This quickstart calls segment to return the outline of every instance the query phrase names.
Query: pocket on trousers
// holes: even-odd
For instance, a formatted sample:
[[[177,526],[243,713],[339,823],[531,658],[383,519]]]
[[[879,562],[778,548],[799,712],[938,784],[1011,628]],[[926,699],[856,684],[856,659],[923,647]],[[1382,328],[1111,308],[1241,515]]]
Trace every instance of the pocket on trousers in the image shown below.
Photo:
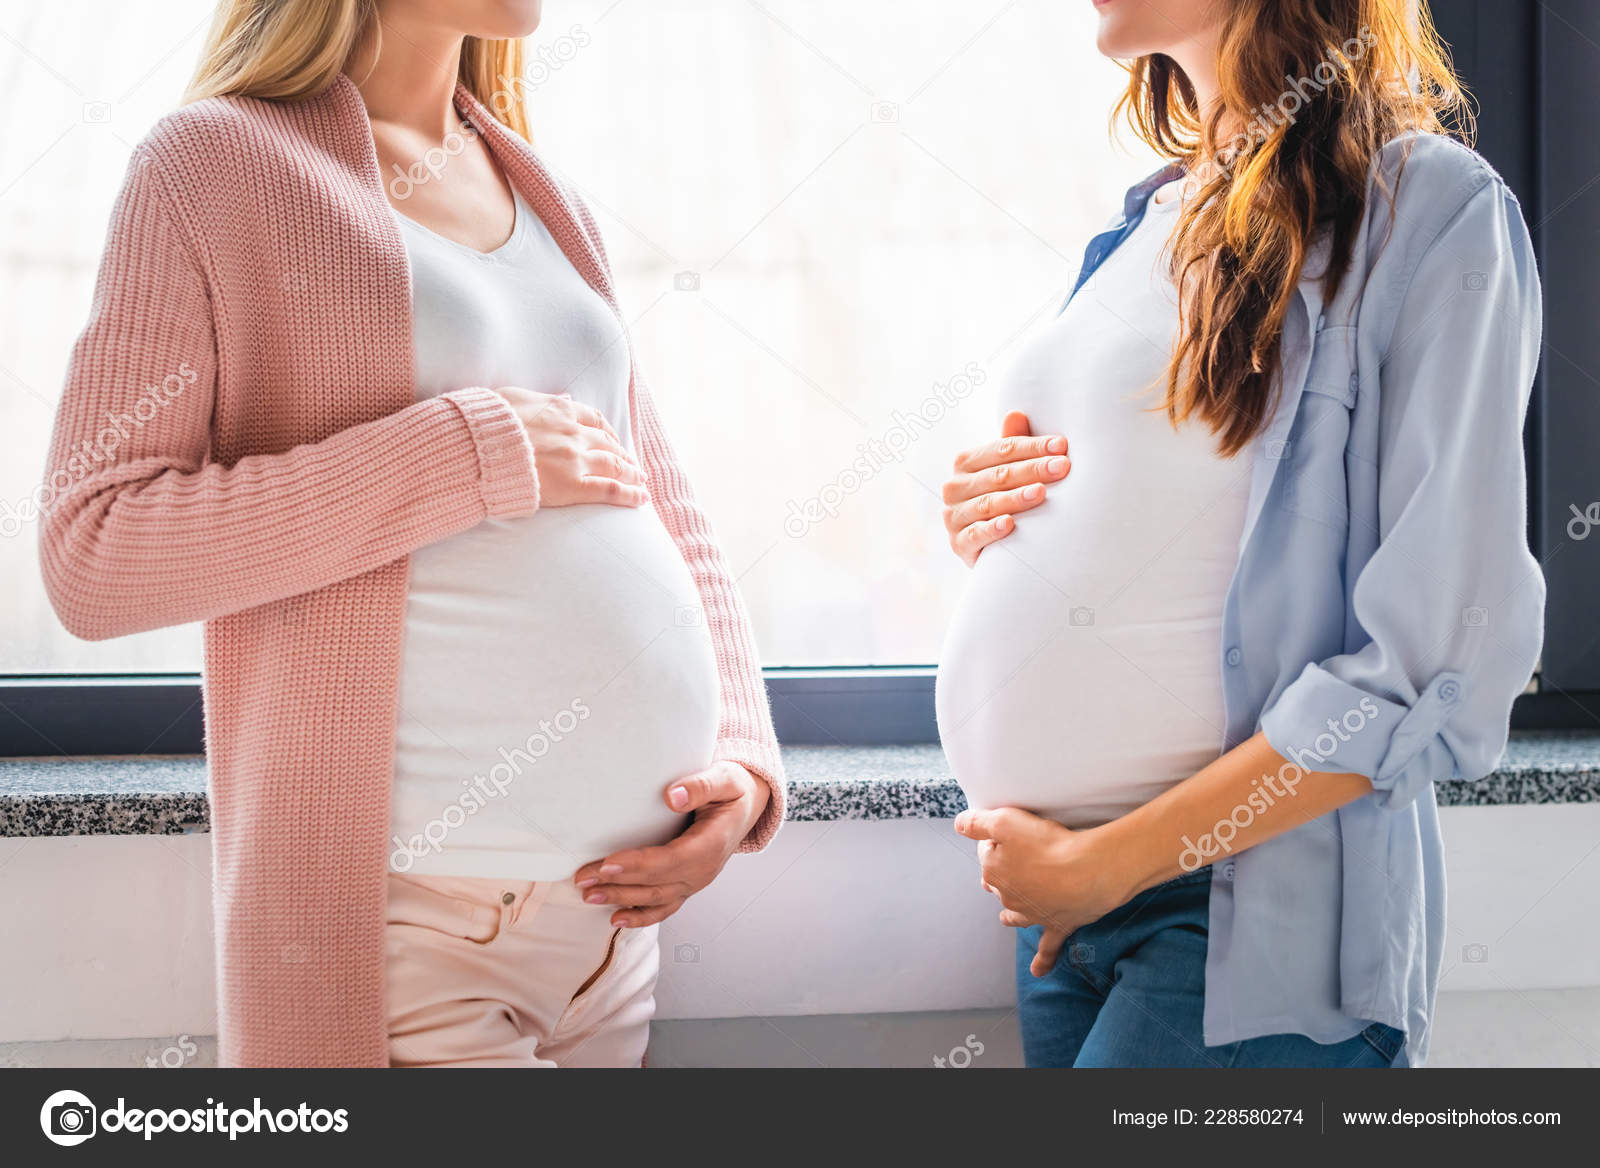
[[[1401,1031],[1382,1023],[1373,1023],[1361,1032],[1361,1037],[1390,1064],[1404,1046],[1405,1034]]]
[[[497,906],[467,899],[443,890],[441,886],[423,878],[390,874],[386,920],[389,925],[420,928],[478,944],[488,944],[499,934],[501,915]]]

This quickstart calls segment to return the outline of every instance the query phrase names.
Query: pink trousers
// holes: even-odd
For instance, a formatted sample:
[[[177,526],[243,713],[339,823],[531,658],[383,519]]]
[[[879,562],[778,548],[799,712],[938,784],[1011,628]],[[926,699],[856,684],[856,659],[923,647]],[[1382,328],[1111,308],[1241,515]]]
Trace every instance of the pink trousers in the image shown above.
[[[536,883],[473,878],[390,875],[386,931],[387,1005],[390,1063],[398,1067],[638,1067],[645,1054],[659,968],[658,927],[615,929],[608,922],[616,906],[584,904],[581,892],[569,881]]]

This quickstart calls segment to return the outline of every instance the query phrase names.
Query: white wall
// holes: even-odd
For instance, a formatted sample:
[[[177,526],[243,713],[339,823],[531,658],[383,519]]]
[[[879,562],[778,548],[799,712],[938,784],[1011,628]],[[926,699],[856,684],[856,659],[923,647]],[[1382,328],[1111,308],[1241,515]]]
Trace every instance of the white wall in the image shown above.
[[[663,930],[662,1019],[715,1018],[984,1009],[1012,1002],[1010,933],[997,923],[993,901],[977,887],[972,846],[954,835],[947,820],[789,824],[766,854],[737,858],[719,883],[699,896]],[[207,835],[181,837],[80,837],[0,840],[0,938],[10,959],[0,964],[0,1042],[213,1034]],[[1451,874],[1446,989],[1521,990],[1600,986],[1600,804],[1450,809],[1443,811]],[[1467,945],[1487,945],[1487,962],[1460,963]]]

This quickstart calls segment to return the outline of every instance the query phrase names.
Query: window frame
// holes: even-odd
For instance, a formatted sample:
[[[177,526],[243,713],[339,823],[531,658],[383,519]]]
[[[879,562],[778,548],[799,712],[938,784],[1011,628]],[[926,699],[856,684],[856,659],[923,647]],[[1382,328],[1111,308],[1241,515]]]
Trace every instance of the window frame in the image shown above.
[[[195,674],[125,674],[121,675],[40,675],[0,677],[0,757],[71,757],[203,754],[204,733],[200,676]],[[763,669],[779,741],[792,745],[883,745],[937,742],[933,697],[934,666],[926,666],[817,668],[773,667]]]
[[[1505,5],[1492,0],[1433,0],[1434,18],[1478,104],[1479,149],[1504,176],[1527,210],[1544,281],[1546,346],[1526,428],[1531,545],[1544,566],[1548,585],[1544,656],[1529,692],[1518,699],[1511,720],[1517,728],[1594,728],[1600,725],[1600,608],[1592,600],[1600,576],[1600,541],[1567,538],[1568,505],[1600,491],[1588,452],[1600,448],[1600,398],[1584,368],[1600,369],[1600,332],[1590,324],[1600,312],[1600,269],[1589,260],[1588,244],[1600,230],[1600,137],[1579,130],[1600,99],[1600,19],[1583,11],[1586,0],[1543,0],[1539,5]],[[0,757],[203,754],[200,678],[194,674],[0,676]],[[764,669],[779,739],[787,744],[881,745],[937,742],[932,665]],[[1574,33],[1586,27],[1595,32],[1593,40]]]

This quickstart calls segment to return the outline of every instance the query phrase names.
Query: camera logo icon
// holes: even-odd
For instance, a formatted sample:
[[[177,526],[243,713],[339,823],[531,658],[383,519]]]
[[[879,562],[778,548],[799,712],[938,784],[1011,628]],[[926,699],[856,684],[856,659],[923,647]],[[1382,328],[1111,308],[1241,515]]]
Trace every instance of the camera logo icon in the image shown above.
[[[1461,283],[1462,290],[1466,292],[1481,292],[1487,290],[1489,281],[1487,273],[1480,271],[1468,271],[1462,274]]]
[[[1471,606],[1462,609],[1462,626],[1470,628],[1479,628],[1486,627],[1489,622],[1489,614],[1486,608],[1479,606]]]
[[[1489,949],[1486,944],[1478,943],[1470,943],[1463,946],[1462,953],[1462,962],[1469,964],[1486,964],[1489,960]]]
[[[873,101],[870,107],[870,119],[873,123],[882,124],[898,123],[900,113],[898,104],[894,102],[885,100]]]
[[[703,614],[700,607],[691,605],[685,605],[676,607],[674,615],[674,622],[677,627],[686,628],[698,627],[703,624]]]
[[[684,964],[698,964],[700,960],[700,947],[696,944],[680,943],[674,946],[673,955],[675,963]]]
[[[698,272],[686,270],[674,274],[674,289],[679,292],[698,292],[701,288],[701,278]]]
[[[111,121],[111,107],[109,103],[102,101],[90,101],[85,103],[82,108],[82,117],[84,122],[88,124],[105,124]]]
[[[1095,614],[1092,608],[1084,606],[1078,606],[1070,610],[1069,617],[1069,624],[1074,627],[1084,627],[1093,626],[1095,622]]]
[[[94,1104],[83,1094],[69,1089],[53,1093],[45,1100],[40,1113],[41,1128],[48,1139],[60,1146],[75,1146],[95,1136],[97,1128],[97,1111]]]

